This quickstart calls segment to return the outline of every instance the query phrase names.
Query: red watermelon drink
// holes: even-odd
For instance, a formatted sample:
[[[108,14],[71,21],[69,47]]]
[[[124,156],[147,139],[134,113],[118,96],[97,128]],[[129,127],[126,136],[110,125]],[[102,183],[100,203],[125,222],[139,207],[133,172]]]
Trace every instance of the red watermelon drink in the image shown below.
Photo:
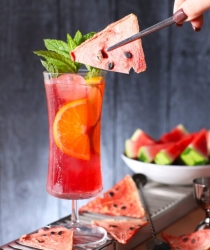
[[[103,72],[99,75],[85,79],[86,74],[84,71],[76,74],[60,74],[58,75],[45,72],[44,77],[47,100],[49,123],[49,161],[48,166],[47,189],[48,193],[58,198],[75,200],[80,199],[86,199],[97,195],[102,189],[102,178],[100,156],[100,136],[101,118],[102,102],[103,98],[105,81]]]

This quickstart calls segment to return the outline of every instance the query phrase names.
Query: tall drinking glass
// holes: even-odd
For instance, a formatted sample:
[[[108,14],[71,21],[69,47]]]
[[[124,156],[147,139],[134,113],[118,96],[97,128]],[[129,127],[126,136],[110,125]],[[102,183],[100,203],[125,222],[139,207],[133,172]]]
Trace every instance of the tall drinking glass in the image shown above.
[[[77,206],[77,200],[82,199],[87,199],[95,196],[102,191],[102,177],[100,151],[100,139],[101,117],[102,105],[105,83],[105,71],[88,77],[87,71],[80,71],[76,74],[67,73],[61,74],[44,72],[44,80],[47,100],[49,127],[49,154],[47,184],[47,190],[49,194],[58,198],[72,200],[72,206],[71,223],[66,226],[74,231],[74,248],[80,248],[84,246],[97,246],[105,242],[106,238],[106,231],[102,228],[89,224],[83,224],[79,222]]]
[[[193,180],[194,194],[195,199],[197,203],[205,212],[205,219],[199,223],[195,230],[196,231],[206,229],[210,229],[210,177],[201,177]]]

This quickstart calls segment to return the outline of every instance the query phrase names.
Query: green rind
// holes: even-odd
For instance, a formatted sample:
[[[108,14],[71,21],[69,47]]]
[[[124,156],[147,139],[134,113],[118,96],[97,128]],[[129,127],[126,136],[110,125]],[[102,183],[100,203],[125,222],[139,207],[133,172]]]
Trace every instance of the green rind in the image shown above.
[[[142,161],[143,162],[150,163],[151,161],[148,156],[146,152],[141,148],[140,149],[138,153],[138,160]]]
[[[204,165],[208,162],[208,159],[200,153],[195,149],[190,147],[188,147],[181,153],[180,157],[183,162],[187,165],[189,166]]]
[[[132,149],[132,143],[130,139],[127,139],[125,142],[125,155],[130,158],[134,158],[133,152]]]
[[[170,165],[172,162],[171,158],[165,153],[167,152],[161,151],[155,156],[154,162],[157,164],[162,165]]]

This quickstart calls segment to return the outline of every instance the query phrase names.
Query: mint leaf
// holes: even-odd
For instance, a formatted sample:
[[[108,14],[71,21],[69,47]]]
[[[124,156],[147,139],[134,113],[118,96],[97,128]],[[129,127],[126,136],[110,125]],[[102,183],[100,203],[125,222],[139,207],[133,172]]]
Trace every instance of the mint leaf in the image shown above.
[[[69,72],[76,73],[78,71],[77,67],[74,62],[73,63],[69,56],[69,58],[67,58],[64,56],[52,51],[48,51],[40,50],[42,51],[33,52],[37,55],[42,57],[46,59],[46,61],[51,63],[52,64],[56,65],[59,71],[61,70],[61,72]]]
[[[48,72],[54,73],[58,73],[58,71],[57,67],[49,62],[48,62],[41,60],[42,65],[45,67]]]
[[[75,35],[73,39],[77,46],[78,46],[83,42],[83,38],[82,33],[78,30]]]
[[[91,32],[83,36],[83,42],[93,37],[96,33],[97,32]]]
[[[63,41],[52,39],[44,39],[44,42],[45,46],[47,49],[48,50],[56,52],[66,57],[67,58],[69,58],[69,55],[70,49],[68,45],[68,44]]]
[[[77,45],[73,39],[68,33],[67,36],[67,43],[70,50],[70,51],[74,50],[77,46]]]
[[[91,38],[95,33],[96,32],[91,32],[83,36],[81,32],[78,30],[73,38],[70,34],[67,34],[67,42],[61,41],[62,40],[50,39],[44,39],[44,43],[47,50],[34,51],[34,55],[35,54],[45,59],[45,61],[41,60],[42,65],[43,65],[48,72],[57,73],[77,73],[80,68],[81,68],[82,64],[71,60],[70,53],[73,50],[82,43],[87,40]],[[101,71],[102,70],[86,65],[86,69],[87,68],[89,72],[88,74],[91,75],[95,74]]]
[[[100,69],[92,67],[93,66],[85,65],[89,72],[87,74],[85,78],[87,78],[85,79],[91,78],[99,74],[97,73],[100,73],[102,71]]]

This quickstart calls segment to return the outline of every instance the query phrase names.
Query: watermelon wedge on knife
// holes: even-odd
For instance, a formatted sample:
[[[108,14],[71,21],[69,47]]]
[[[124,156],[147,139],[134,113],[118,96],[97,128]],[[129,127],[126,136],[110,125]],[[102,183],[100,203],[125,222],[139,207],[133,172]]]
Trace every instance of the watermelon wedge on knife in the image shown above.
[[[140,129],[136,129],[136,130],[131,137],[131,138],[126,140],[125,143],[125,153],[127,157],[132,158],[134,159],[138,157],[138,152],[141,147],[146,145],[150,145],[155,143],[155,140],[152,138],[146,133],[144,131]]]
[[[139,39],[114,50],[109,52],[106,51],[106,48],[122,40],[139,32],[139,27],[137,18],[134,14],[130,14],[119,20],[109,25],[103,30],[97,33],[91,38],[87,40],[70,52],[70,55],[73,61],[81,63],[101,69],[117,72],[125,73],[129,73],[130,69],[133,68],[135,72],[139,73],[146,70],[146,64],[141,39]]]

